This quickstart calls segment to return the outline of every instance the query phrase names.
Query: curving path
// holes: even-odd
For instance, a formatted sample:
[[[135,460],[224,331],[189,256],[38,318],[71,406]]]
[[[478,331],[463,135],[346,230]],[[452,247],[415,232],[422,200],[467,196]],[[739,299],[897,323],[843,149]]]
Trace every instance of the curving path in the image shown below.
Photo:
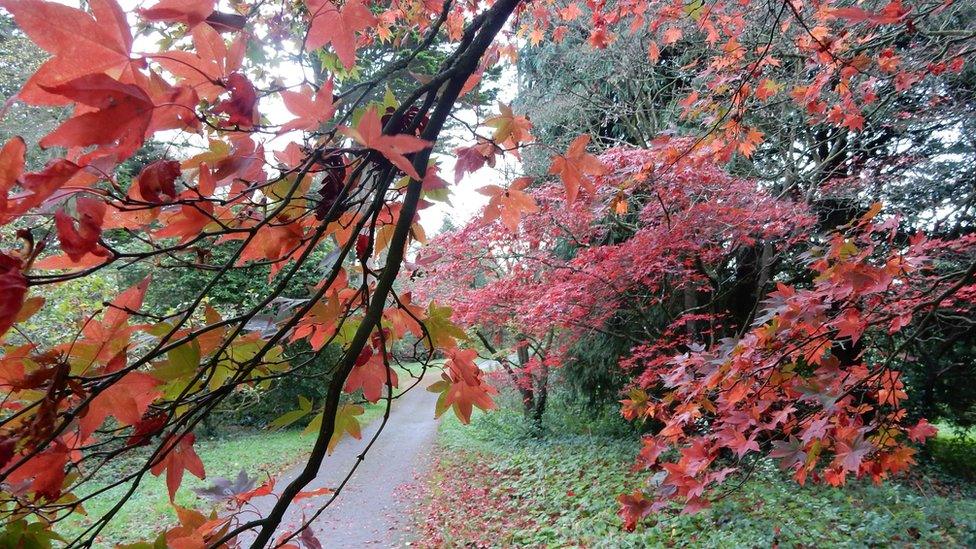
[[[437,395],[424,390],[432,382],[426,379],[394,402],[389,420],[362,463],[336,500],[313,522],[312,529],[324,548],[392,547],[408,545],[413,536],[410,530],[412,505],[405,498],[429,465],[429,452],[436,437],[437,423],[433,416]],[[318,475],[304,490],[309,491],[325,487],[334,488],[341,482],[381,424],[380,418],[363,429],[361,441],[346,436],[324,461]],[[277,533],[294,531],[303,521],[303,514],[310,515],[329,499],[327,495],[294,502]],[[301,471],[304,461],[278,477],[276,492],[282,489]],[[275,504],[275,497],[268,496],[251,501],[263,517]],[[249,547],[254,535],[240,535],[241,547]]]

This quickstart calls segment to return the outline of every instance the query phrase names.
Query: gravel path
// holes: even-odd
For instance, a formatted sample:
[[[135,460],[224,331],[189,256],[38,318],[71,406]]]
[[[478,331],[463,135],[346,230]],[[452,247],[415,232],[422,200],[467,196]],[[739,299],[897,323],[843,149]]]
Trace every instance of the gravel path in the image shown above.
[[[324,548],[395,547],[406,545],[413,537],[410,529],[412,504],[407,496],[429,465],[429,454],[436,436],[437,422],[433,416],[437,395],[424,390],[431,383],[426,379],[394,402],[390,418],[376,442],[366,455],[364,460],[337,499],[312,523],[312,528]],[[317,477],[304,490],[309,491],[324,487],[334,488],[342,481],[382,422],[378,419],[364,429],[361,441],[346,437],[339,444],[332,455],[326,457]],[[320,496],[293,503],[277,533],[292,531],[303,521],[303,514],[310,515],[330,497]],[[304,462],[277,478],[276,491],[280,491],[297,476]],[[252,501],[263,516],[274,506],[275,498],[269,496]],[[241,535],[241,547],[248,547],[253,536]]]

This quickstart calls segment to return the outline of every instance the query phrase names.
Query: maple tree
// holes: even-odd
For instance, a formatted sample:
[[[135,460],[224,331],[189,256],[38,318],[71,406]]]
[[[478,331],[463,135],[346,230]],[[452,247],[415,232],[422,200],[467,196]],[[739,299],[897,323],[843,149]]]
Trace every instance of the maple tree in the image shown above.
[[[620,495],[621,515],[628,528],[676,498],[690,511],[708,505],[706,489],[721,482],[739,466],[752,467],[757,455],[769,455],[804,483],[810,476],[839,486],[850,475],[881,479],[914,463],[912,444],[935,434],[934,427],[910,413],[901,363],[912,358],[904,350],[923,333],[937,333],[937,316],[972,315],[973,238],[929,239],[918,233],[900,244],[898,216],[879,222],[880,204],[836,231],[816,233],[817,217],[809,205],[757,190],[753,181],[731,178],[715,165],[708,151],[686,155],[687,141],[663,139],[651,150],[612,150],[600,158],[609,175],[593,178],[589,202],[566,208],[559,186],[538,186],[531,194],[535,210],[522,219],[517,233],[492,214],[438,237],[420,262],[427,268],[416,288],[454,306],[458,321],[477,330],[515,331],[519,338],[482,338],[490,357],[500,359],[527,403],[531,401],[532,376],[573,361],[574,346],[598,332],[620,330],[621,318],[634,318],[624,336],[629,346],[618,367],[632,378],[620,410],[626,419],[652,425],[638,458],[639,468],[658,471],[651,491]],[[759,272],[741,271],[736,259],[760,242],[768,249]],[[513,351],[545,338],[544,351],[531,361],[504,362]],[[790,257],[814,274],[794,270],[795,285],[774,281]]]
[[[71,115],[35,144],[59,153],[40,170],[27,170],[26,143],[15,136],[0,148],[0,218],[11,241],[0,255],[0,384],[6,392],[0,417],[0,513],[25,540],[53,539],[60,519],[82,510],[93,473],[123,455],[137,455],[142,465],[114,481],[131,493],[148,474],[163,475],[172,500],[186,472],[204,478],[207,468],[194,451],[194,429],[235,392],[298,374],[334,345],[341,348],[322,402],[303,401],[280,424],[307,418],[316,437],[308,460],[265,517],[243,512],[249,498],[271,493],[271,483],[234,494],[238,512],[208,515],[176,506],[179,525],[147,538],[180,547],[227,546],[248,531],[255,546],[315,546],[307,524],[279,533],[282,518],[343,434],[360,437],[361,402],[387,401],[423,380],[403,381],[393,371],[393,344],[411,339],[426,372],[435,353],[444,355],[436,414],[452,409],[465,422],[474,408],[491,409],[495,391],[478,368],[472,338],[508,362],[504,348],[514,347],[517,368],[507,368],[534,415],[545,408],[547,370],[559,363],[571,341],[625,309],[681,304],[669,325],[636,341],[626,366],[639,370],[623,413],[663,427],[644,441],[640,464],[665,471],[653,496],[636,492],[620,498],[625,525],[676,497],[692,510],[706,504],[702,493],[733,471],[719,466],[719,453],[771,455],[802,480],[813,474],[839,484],[850,474],[882,477],[911,463],[911,443],[933,434],[926,422],[907,423],[904,387],[893,363],[939,309],[969,317],[973,267],[941,273],[932,266],[949,255],[970,258],[972,238],[885,240],[894,227],[872,210],[834,233],[819,231],[824,247],[801,256],[815,276],[798,285],[782,284],[763,307],[708,309],[712,269],[728,267],[729,249],[764,241],[791,253],[814,233],[806,202],[758,190],[752,180],[728,177],[719,165],[761,153],[767,135],[747,115],[785,97],[806,109],[797,126],[828,127],[828,146],[864,129],[871,105],[917,94],[933,77],[962,70],[973,53],[971,33],[932,32],[946,17],[949,3],[837,2],[712,3],[635,0],[530,4],[520,0],[420,2],[231,2],[163,0],[128,14],[113,0],[91,0],[85,9],[40,0],[0,0],[24,34],[50,55],[15,96],[24,104],[71,109]],[[484,218],[455,235],[446,293],[435,277],[419,301],[396,285],[410,245],[426,241],[417,213],[448,188],[432,155],[447,121],[469,106],[485,72],[516,58],[519,45],[565,40],[571,22],[595,49],[610,47],[623,32],[641,33],[649,39],[648,63],[665,63],[686,36],[706,44],[686,66],[693,78],[679,106],[701,126],[692,139],[655,138],[643,151],[621,150],[599,157],[586,149],[606,136],[574,130],[565,145],[534,140],[531,116],[505,104],[470,127],[471,140],[455,150],[455,182],[502,157],[542,153],[555,185],[527,180],[481,189],[491,199]],[[69,341],[38,341],[18,325],[47,306],[38,290],[116,269],[201,271],[210,278],[196,297],[163,315],[144,308],[151,275],[86,315]],[[207,303],[208,294],[230,271],[267,266],[269,281],[256,302],[240,311],[222,312]],[[119,177],[119,167],[155,136],[185,138],[186,148],[164,150],[129,182]],[[414,59],[438,46],[448,51],[432,74],[414,74],[415,85],[393,97],[386,85],[412,71]],[[857,177],[871,151],[816,167],[836,180]],[[361,50],[381,43],[394,52],[375,70],[357,73]],[[298,276],[327,251],[306,299],[288,301]],[[125,504],[125,498],[68,544],[90,544]],[[888,333],[895,348],[869,352],[865,332]],[[467,293],[466,282],[484,273],[485,262],[494,262],[490,284]],[[753,305],[765,296],[771,272],[755,285]],[[620,224],[627,238],[607,240],[607,224]],[[312,350],[289,356],[284,347],[300,341]],[[227,261],[214,261],[213,246],[229,246]],[[427,270],[439,259],[420,253],[416,265]],[[514,332],[484,333],[477,326],[510,327]],[[278,103],[290,114],[277,121]]]

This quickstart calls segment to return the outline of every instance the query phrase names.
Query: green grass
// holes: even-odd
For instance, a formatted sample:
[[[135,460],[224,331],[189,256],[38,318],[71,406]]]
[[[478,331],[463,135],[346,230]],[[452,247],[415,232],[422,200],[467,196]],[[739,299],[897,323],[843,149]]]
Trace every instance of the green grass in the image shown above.
[[[941,471],[969,481],[976,481],[976,430],[968,430],[958,429],[946,424],[938,424],[939,432],[935,438],[928,440],[927,449],[933,463]]]
[[[238,433],[208,438],[198,437],[194,447],[204,464],[208,478],[202,481],[187,472],[174,501],[181,506],[208,510],[212,503],[197,496],[191,489],[209,486],[215,477],[234,478],[242,469],[259,483],[306,458],[314,440],[313,435],[302,436],[300,428],[278,431],[245,430]],[[155,537],[165,526],[176,523],[176,515],[169,501],[164,474],[157,478],[148,473],[130,499],[102,532],[99,541],[99,546],[133,542]],[[58,525],[56,530],[69,541],[81,533],[95,520],[111,509],[128,488],[123,486],[114,488],[84,503],[88,516],[75,515]],[[111,479],[139,467],[145,462],[146,456],[141,454],[112,464],[111,469],[104,469],[79,493],[90,493],[110,483]],[[383,400],[376,404],[367,404],[365,412],[359,419],[364,426],[381,416],[384,409]]]
[[[440,440],[442,458],[433,476],[433,510],[427,516],[427,530],[432,540],[449,545],[519,546],[656,547],[660,546],[727,547],[812,547],[919,546],[976,547],[976,499],[932,496],[893,481],[879,486],[859,481],[841,489],[817,485],[799,486],[765,462],[741,486],[696,515],[679,515],[673,510],[649,517],[632,533],[622,531],[615,496],[642,486],[642,477],[628,471],[636,448],[635,440],[592,435],[551,437],[537,440],[517,435],[507,410],[477,416],[467,428],[450,417],[442,423]],[[477,502],[461,513],[452,510],[472,500]],[[479,471],[459,480],[455,471]],[[726,487],[743,480],[732,478]]]
[[[175,500],[178,505],[208,510],[212,503],[197,496],[191,489],[209,486],[215,477],[234,478],[242,470],[260,483],[306,458],[313,442],[313,436],[301,436],[301,429],[274,431],[246,429],[237,433],[211,437],[198,436],[194,447],[205,466],[208,479],[199,480],[187,471]],[[153,538],[168,525],[175,524],[176,515],[169,501],[164,474],[158,477],[147,474],[126,504],[101,533],[97,546],[107,546]],[[73,539],[116,504],[118,499],[126,492],[128,486],[120,486],[98,495],[84,504],[87,516],[76,514],[56,525],[55,530],[68,540]],[[102,470],[80,490],[78,495],[95,492],[107,485],[114,479],[144,465],[147,454],[137,453],[117,460]],[[386,401],[380,400],[377,404],[364,404],[365,412],[358,419],[364,427],[383,415]],[[409,380],[409,372],[401,367],[396,367],[402,379],[401,387]],[[416,367],[417,363],[408,363],[406,367]],[[307,417],[298,424],[303,425],[308,422]],[[425,390],[422,385],[414,390]]]
[[[195,448],[205,466],[208,478],[221,477],[233,478],[242,468],[252,478],[258,476],[262,482],[269,474],[274,475],[306,455],[311,443],[310,437],[302,437],[297,429],[277,432],[245,432],[232,437],[198,438]],[[148,474],[129,500],[112,521],[102,532],[99,542],[106,545],[152,538],[166,526],[175,522],[175,514],[170,504],[164,474],[158,478]],[[96,519],[111,509],[125,492],[127,487],[121,486],[99,495],[85,504],[88,517],[75,515],[55,529],[69,540],[80,533]],[[197,497],[190,489],[208,486],[211,480],[200,480],[186,472],[175,501],[180,505],[201,508],[209,506],[208,502]],[[92,491],[106,484],[116,474],[124,474],[128,468],[135,468],[140,463],[133,459],[123,463],[113,464],[117,469],[101,471],[88,490]]]

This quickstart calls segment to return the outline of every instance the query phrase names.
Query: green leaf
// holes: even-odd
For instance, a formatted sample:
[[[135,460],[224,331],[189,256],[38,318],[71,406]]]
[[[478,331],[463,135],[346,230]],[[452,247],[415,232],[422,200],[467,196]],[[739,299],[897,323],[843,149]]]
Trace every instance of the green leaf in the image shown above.
[[[443,348],[450,348],[456,346],[456,339],[466,340],[468,338],[465,332],[459,327],[451,321],[452,310],[449,306],[438,307],[432,302],[428,308],[428,318],[423,322],[426,328],[434,347]]]
[[[435,418],[438,418],[450,407],[447,403],[447,397],[451,384],[449,381],[443,379],[427,387],[427,391],[436,393],[440,393],[435,405]]]
[[[195,339],[170,351],[167,354],[169,361],[176,371],[185,372],[195,372],[201,361],[199,342]]]
[[[388,84],[386,88],[382,105],[383,109],[381,110],[385,110],[385,107],[392,107],[395,109],[401,105],[394,95]]]
[[[319,412],[310,422],[305,428],[302,432],[302,436],[305,436],[314,432],[318,432],[321,427],[321,423],[323,419],[323,412]]]
[[[361,428],[357,416],[364,414],[364,409],[361,405],[347,404],[340,407],[337,411],[334,431],[329,443],[327,451],[330,455],[334,450],[336,446],[346,433],[356,439],[361,439]]]
[[[285,427],[294,423],[300,419],[308,415],[312,409],[312,402],[304,396],[298,396],[299,408],[285,413],[274,420],[268,425],[268,429],[279,429]]]
[[[65,541],[60,535],[46,528],[44,524],[37,522],[30,523],[21,519],[8,523],[0,532],[0,547],[5,547],[28,549],[48,549],[52,547],[52,541]]]

